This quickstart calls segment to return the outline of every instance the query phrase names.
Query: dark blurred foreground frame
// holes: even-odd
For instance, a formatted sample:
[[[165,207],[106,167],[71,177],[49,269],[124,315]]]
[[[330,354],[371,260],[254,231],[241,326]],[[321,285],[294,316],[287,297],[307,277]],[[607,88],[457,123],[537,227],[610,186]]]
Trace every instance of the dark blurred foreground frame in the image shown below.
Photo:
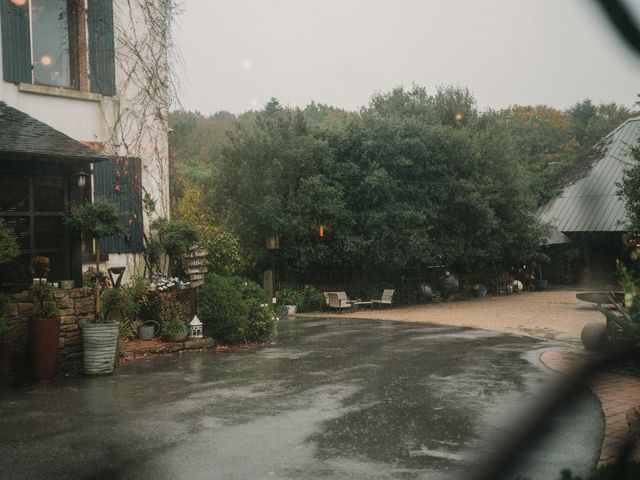
[[[475,475],[471,474],[468,478],[475,480],[496,480],[503,479],[517,467],[521,452],[529,450],[533,445],[543,437],[546,432],[547,420],[561,413],[565,408],[569,408],[572,402],[584,389],[585,385],[597,375],[613,367],[620,366],[634,360],[640,360],[640,346],[636,346],[607,354],[584,363],[563,379],[562,383],[558,384],[517,428],[509,438],[505,438],[505,442],[495,455],[488,458],[486,462],[474,468]],[[629,466],[629,455],[633,446],[634,437],[630,435],[626,440],[618,454],[618,461],[610,479],[621,479],[626,477]]]
[[[620,35],[635,52],[640,55],[640,26],[637,25],[625,2],[620,0],[595,0],[604,12],[609,20]]]

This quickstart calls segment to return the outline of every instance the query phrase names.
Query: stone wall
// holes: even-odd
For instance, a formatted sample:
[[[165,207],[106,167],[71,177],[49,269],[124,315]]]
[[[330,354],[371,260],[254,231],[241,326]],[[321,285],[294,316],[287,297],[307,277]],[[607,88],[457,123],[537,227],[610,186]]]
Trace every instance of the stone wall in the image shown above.
[[[61,322],[58,354],[57,375],[73,374],[82,370],[82,334],[80,325],[94,317],[94,302],[91,292],[82,288],[70,290],[55,290],[55,297]],[[12,366],[12,378],[17,384],[28,380],[28,321],[33,309],[33,304],[27,291],[10,296],[8,307],[9,326],[8,339],[11,348]]]

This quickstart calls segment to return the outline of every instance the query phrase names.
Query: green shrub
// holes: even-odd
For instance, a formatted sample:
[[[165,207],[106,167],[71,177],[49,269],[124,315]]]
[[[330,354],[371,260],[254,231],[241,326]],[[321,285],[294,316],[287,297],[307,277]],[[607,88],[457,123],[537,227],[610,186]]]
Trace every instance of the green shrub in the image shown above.
[[[276,318],[274,310],[264,290],[256,283],[246,279],[238,277],[232,277],[232,281],[236,284],[248,309],[248,320],[246,328],[246,341],[259,342],[267,341],[275,334]]]
[[[19,247],[13,230],[5,224],[3,219],[0,217],[0,264],[7,263],[19,255]]]
[[[301,293],[303,300],[303,306],[298,308],[302,311],[317,311],[322,309],[325,304],[325,298],[323,292],[316,289],[314,287],[306,286]]]
[[[133,297],[133,292],[131,288],[127,287],[121,287],[119,288],[109,288],[105,290],[101,297],[102,306],[101,311],[105,319],[130,320],[134,319],[138,312],[139,308]]]
[[[227,277],[212,273],[208,275],[200,293],[200,310],[203,322],[208,333],[212,335],[219,343],[237,343],[245,340],[248,320],[248,308],[236,283]]]
[[[187,324],[183,321],[177,319],[173,319],[164,322],[161,327],[161,335],[183,335],[189,333],[189,328]]]
[[[237,343],[251,341],[263,342],[269,340],[274,334],[276,321],[275,314],[262,288],[254,282],[240,277],[227,277],[213,273],[208,275],[200,293],[201,303],[201,316],[207,330],[216,340],[222,343]]]
[[[59,312],[55,300],[53,286],[47,282],[43,283],[33,284],[30,291],[30,295],[34,303],[32,315],[33,318],[51,318],[57,316]]]
[[[262,342],[270,340],[273,336],[275,332],[277,318],[272,306],[268,304],[262,304],[253,308],[252,308],[249,314],[249,319],[247,327],[247,341]]]
[[[304,298],[302,294],[292,289],[283,289],[279,295],[279,303],[284,305],[288,305],[297,306],[300,311],[304,308]]]

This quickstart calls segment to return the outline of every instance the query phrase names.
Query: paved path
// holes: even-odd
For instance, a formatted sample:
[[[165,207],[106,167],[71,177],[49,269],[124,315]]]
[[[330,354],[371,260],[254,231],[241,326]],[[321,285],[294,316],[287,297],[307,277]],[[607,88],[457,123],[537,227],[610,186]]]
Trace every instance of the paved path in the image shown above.
[[[439,324],[473,327],[497,331],[522,334],[539,338],[559,340],[574,345],[580,345],[580,334],[585,324],[595,321],[605,323],[604,318],[587,303],[576,300],[576,290],[563,289],[540,292],[526,292],[504,296],[382,310],[363,310],[347,314],[357,318],[372,318],[397,321],[424,322]],[[598,463],[602,464],[612,461],[628,431],[627,416],[633,415],[634,409],[640,408],[640,379],[621,374],[605,374],[590,386],[600,401],[606,420],[605,434]],[[570,349],[562,348],[544,353],[541,360],[552,369],[561,372],[566,371],[588,352],[581,347]],[[640,451],[636,449],[633,457],[640,460]]]
[[[638,421],[638,413],[640,409],[640,379],[626,375],[611,373],[605,373],[597,377],[589,386],[599,399],[605,418],[605,433],[598,462],[599,466],[615,460],[618,452],[629,435],[630,424]],[[541,361],[550,368],[561,373],[566,373],[586,356],[584,349],[577,350],[578,349],[555,349],[544,352],[541,357]],[[630,458],[640,461],[640,444],[637,442]]]
[[[415,322],[419,322],[472,327],[510,333],[517,333],[539,338],[578,342],[583,325],[593,321],[604,321],[604,317],[588,304],[577,300],[573,289],[559,291],[525,292],[497,297],[491,297],[398,308],[400,307],[371,310],[366,308],[354,313],[333,314],[337,316]]]
[[[51,384],[25,387],[0,394],[0,476],[1,480],[115,479],[158,480],[331,479],[350,480],[434,480],[471,478],[463,472],[475,458],[508,438],[509,428],[517,428],[518,416],[541,390],[552,373],[537,361],[538,349],[550,343],[528,337],[457,327],[371,320],[294,318],[280,321],[277,342],[264,348],[220,354],[213,352],[175,354],[127,363],[112,376],[58,380]],[[583,476],[597,460],[604,425],[596,398],[587,392],[571,412],[549,426],[557,435],[529,453],[535,465],[523,471],[530,480],[555,480],[563,467]]]

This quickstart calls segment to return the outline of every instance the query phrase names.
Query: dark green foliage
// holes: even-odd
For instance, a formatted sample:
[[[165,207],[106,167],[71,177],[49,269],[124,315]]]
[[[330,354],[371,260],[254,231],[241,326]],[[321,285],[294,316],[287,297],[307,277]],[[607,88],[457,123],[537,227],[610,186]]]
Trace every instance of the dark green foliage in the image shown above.
[[[152,227],[156,232],[159,241],[169,258],[171,263],[170,276],[180,276],[181,272],[181,258],[189,249],[195,245],[198,239],[198,234],[194,226],[188,222],[176,221],[171,221],[164,219],[160,219],[153,222]],[[147,248],[154,245],[150,242]],[[155,248],[151,252],[155,255]],[[149,255],[149,250],[146,254]]]
[[[280,304],[292,306],[297,306],[301,311],[304,306],[304,298],[301,293],[291,289],[283,289],[279,294],[278,300]]]
[[[184,222],[174,222],[164,219],[154,221],[152,228],[156,230],[161,244],[167,254],[172,257],[176,257],[185,254],[194,244],[197,240],[197,233],[195,229],[191,224]]]
[[[149,291],[144,298],[144,300],[139,302],[139,318],[144,321],[149,320],[153,320],[158,321],[161,317],[161,304],[160,293],[157,291]]]
[[[15,235],[11,229],[5,225],[4,219],[0,218],[0,264],[7,263],[19,255],[19,249]]]
[[[250,341],[264,342],[273,336],[275,329],[275,315],[262,289],[255,283],[239,277],[227,277],[213,273],[208,275],[205,283],[200,292],[202,320],[208,332],[220,343],[238,343]]]
[[[172,319],[166,321],[162,323],[161,330],[161,335],[183,335],[189,333],[189,327],[184,321],[176,319]]]
[[[50,283],[45,282],[41,283],[33,284],[30,290],[30,295],[34,303],[34,306],[32,314],[33,318],[49,318],[57,316],[59,312],[55,300],[53,287]]]
[[[312,311],[316,311],[320,310],[324,307],[325,303],[324,293],[310,286],[306,286],[301,293],[303,300],[303,305],[301,311],[307,312]]]
[[[263,289],[256,283],[240,277],[231,277],[231,280],[240,292],[243,302],[247,307],[247,311],[248,317],[245,332],[245,341],[252,342],[263,342],[269,340],[275,332],[276,320],[273,308]]]
[[[130,287],[124,286],[120,288],[109,288],[104,291],[101,296],[102,308],[102,314],[106,320],[110,318],[117,320],[132,320],[137,316],[139,309],[139,305],[135,300],[133,291]]]
[[[124,234],[125,231],[121,224],[123,215],[116,204],[99,197],[92,203],[87,202],[72,208],[71,212],[67,219],[67,224],[77,230],[82,230],[89,234],[93,239],[99,239],[113,235]]]
[[[565,112],[543,106],[516,106],[500,111],[479,112],[472,94],[465,88],[443,87],[430,94],[421,86],[375,95],[357,114],[313,103],[302,110],[289,109],[273,98],[262,112],[238,117],[222,114],[207,119],[197,114],[178,113],[173,120],[185,136],[173,134],[172,141],[178,146],[181,178],[202,189],[205,206],[223,229],[238,239],[244,267],[253,274],[270,268],[272,256],[265,248],[265,236],[274,229],[280,233],[281,247],[275,256],[278,274],[297,280],[325,282],[366,279],[370,285],[401,278],[407,271],[424,272],[427,266],[445,265],[465,279],[472,276],[486,282],[493,274],[527,262],[534,255],[543,233],[535,215],[536,207],[565,184],[581,155],[634,112],[615,105],[594,105],[587,100]],[[318,226],[324,225],[325,236],[318,236]],[[229,134],[225,139],[219,134],[225,128]],[[215,141],[204,132],[215,132]]]
[[[200,307],[202,320],[208,333],[214,337],[217,342],[224,343],[238,343],[244,341],[246,334],[246,327],[248,316],[248,307],[243,301],[241,293],[229,278],[215,274],[209,274],[200,292]]]
[[[265,267],[269,265],[269,256],[264,247],[264,237],[273,229],[280,233],[279,266],[309,279],[319,279],[324,276],[380,278],[411,268],[423,268],[435,264],[446,264],[458,269],[485,269],[487,265],[503,267],[527,260],[539,238],[526,171],[517,163],[506,138],[497,134],[499,128],[495,122],[478,123],[474,100],[466,90],[444,89],[431,96],[417,88],[408,92],[401,89],[374,98],[369,108],[330,129],[310,130],[301,111],[286,110],[258,118],[253,130],[241,130],[230,138],[231,145],[224,150],[215,184],[213,206],[233,225],[250,263]],[[321,238],[317,234],[319,225],[325,226],[326,235]]]
[[[633,160],[625,172],[622,183],[620,186],[620,192],[624,198],[627,212],[629,219],[629,231],[640,233],[640,142],[631,150]]]

